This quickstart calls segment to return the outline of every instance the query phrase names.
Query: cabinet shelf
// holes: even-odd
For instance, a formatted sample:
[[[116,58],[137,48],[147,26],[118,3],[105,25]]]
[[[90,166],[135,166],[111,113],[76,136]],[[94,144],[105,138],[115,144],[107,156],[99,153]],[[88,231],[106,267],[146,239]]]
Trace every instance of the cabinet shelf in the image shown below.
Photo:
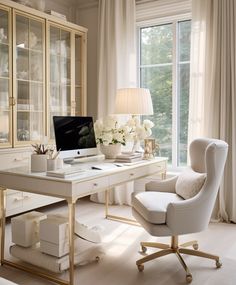
[[[31,52],[37,53],[42,55],[43,54],[42,50],[38,49],[36,49],[25,47],[17,46],[17,52],[27,52],[28,54],[29,50]]]
[[[5,46],[9,47],[10,46],[9,43],[5,42],[7,43],[3,42],[0,41],[0,46]]]
[[[11,78],[8,76],[4,76],[0,75],[0,79],[10,80],[9,79]]]
[[[19,81],[27,83],[32,83],[41,84],[42,86],[43,82],[44,81],[38,81],[34,80],[26,79],[17,78],[17,81]]]
[[[17,112],[23,113],[21,112],[30,113],[32,112],[37,113],[43,113],[43,110],[27,109],[29,110],[23,109],[17,109]]]

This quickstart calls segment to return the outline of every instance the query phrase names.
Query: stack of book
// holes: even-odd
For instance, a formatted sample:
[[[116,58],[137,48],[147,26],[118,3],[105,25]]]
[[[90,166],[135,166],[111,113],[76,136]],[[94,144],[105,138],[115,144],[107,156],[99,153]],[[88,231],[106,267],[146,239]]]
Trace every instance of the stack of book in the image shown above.
[[[136,152],[122,152],[121,154],[116,156],[115,162],[128,163],[136,162],[142,160],[142,153]]]
[[[66,21],[67,19],[66,20],[66,15],[60,13],[52,10],[47,10],[45,11],[46,13],[59,18]]]

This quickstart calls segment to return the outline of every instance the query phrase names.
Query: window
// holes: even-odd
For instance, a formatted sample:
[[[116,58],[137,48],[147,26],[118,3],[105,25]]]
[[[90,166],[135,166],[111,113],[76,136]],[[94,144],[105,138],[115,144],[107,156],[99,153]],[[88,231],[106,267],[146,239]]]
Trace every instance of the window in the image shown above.
[[[160,146],[159,156],[168,156],[169,162],[173,168],[179,167],[185,165],[187,161],[187,141],[188,119],[189,87],[190,57],[190,45],[191,23],[190,19],[185,21],[178,21],[166,24],[139,28],[139,48],[140,52],[139,71],[140,87],[146,88],[150,89],[153,101],[154,115],[148,118],[154,122],[153,135],[157,140]]]

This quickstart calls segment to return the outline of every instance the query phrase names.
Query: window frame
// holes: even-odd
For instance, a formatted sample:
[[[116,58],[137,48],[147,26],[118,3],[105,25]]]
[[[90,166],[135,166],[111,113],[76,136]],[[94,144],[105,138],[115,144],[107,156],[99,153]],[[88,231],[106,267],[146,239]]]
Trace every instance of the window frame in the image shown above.
[[[173,57],[172,64],[172,84],[173,82],[172,89],[172,163],[168,165],[169,170],[176,172],[180,171],[186,167],[184,166],[178,166],[178,149],[179,145],[178,141],[179,127],[180,124],[178,114],[179,102],[178,97],[179,91],[178,93],[179,84],[177,87],[178,77],[178,53],[179,49],[178,42],[178,23],[185,21],[191,21],[191,15],[179,15],[173,18],[162,18],[158,20],[150,22],[148,20],[141,23],[136,22],[137,38],[137,45],[136,43],[137,51],[137,83],[140,88],[140,71],[142,67],[141,62],[141,29],[144,28],[158,26],[168,24],[172,24],[173,36],[173,46],[172,53]],[[190,65],[192,63],[189,61]]]

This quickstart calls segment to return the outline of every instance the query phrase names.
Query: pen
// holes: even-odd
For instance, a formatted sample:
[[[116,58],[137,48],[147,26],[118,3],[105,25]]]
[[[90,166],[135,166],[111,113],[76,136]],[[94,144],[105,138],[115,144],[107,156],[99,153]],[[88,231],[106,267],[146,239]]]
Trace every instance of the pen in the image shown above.
[[[56,159],[59,155],[61,150],[61,147],[53,157],[52,159]]]

